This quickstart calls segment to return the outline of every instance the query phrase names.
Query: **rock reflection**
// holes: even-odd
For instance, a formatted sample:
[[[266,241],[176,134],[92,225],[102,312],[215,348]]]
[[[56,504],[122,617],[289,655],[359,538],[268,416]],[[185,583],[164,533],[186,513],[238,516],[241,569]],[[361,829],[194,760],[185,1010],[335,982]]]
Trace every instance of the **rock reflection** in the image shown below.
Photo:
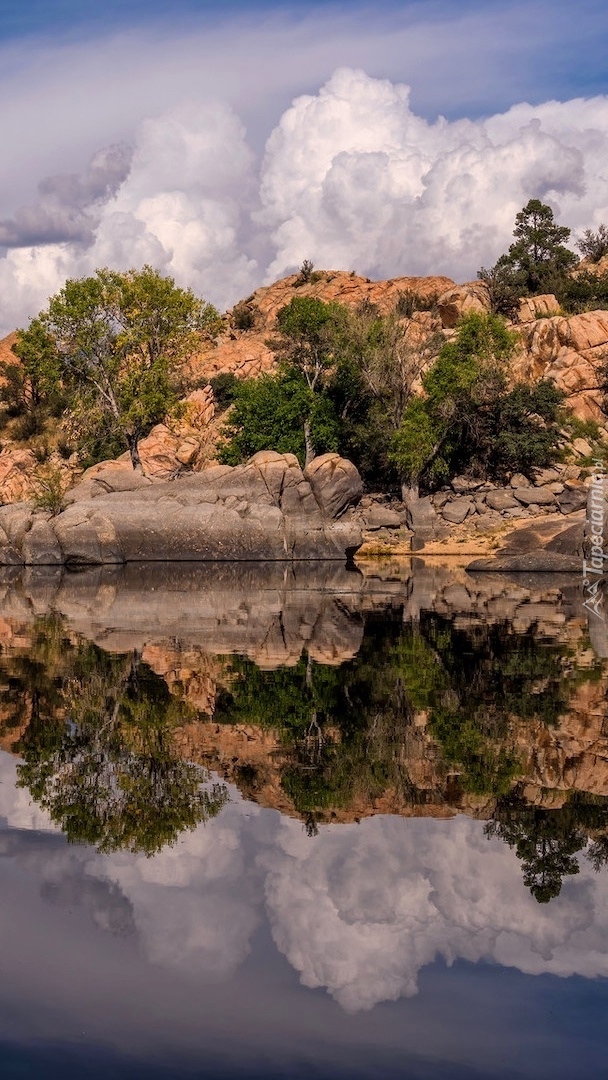
[[[577,873],[581,852],[599,869],[608,851],[607,665],[590,647],[576,586],[547,578],[517,583],[487,574],[481,581],[432,567],[364,576],[335,567],[237,567],[221,565],[152,572],[144,567],[31,576],[6,584],[1,674],[5,687],[0,734],[3,746],[22,756],[18,779],[72,840],[93,843],[106,852],[121,848],[153,854],[220,810],[227,799],[225,786],[204,784],[212,774],[237,785],[244,797],[300,819],[311,838],[324,824],[353,822],[374,814],[445,817],[461,813],[490,822],[487,832],[505,841],[521,861],[523,880],[541,903],[558,896],[564,879]]]

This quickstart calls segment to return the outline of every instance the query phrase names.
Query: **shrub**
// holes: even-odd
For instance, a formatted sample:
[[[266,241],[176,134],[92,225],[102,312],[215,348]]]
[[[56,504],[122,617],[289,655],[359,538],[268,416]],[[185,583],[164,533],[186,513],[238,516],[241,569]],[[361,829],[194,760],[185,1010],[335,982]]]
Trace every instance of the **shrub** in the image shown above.
[[[395,312],[398,317],[403,318],[411,318],[416,311],[433,311],[437,302],[435,297],[422,297],[410,290],[401,290],[398,295],[395,307]]]
[[[57,450],[60,456],[64,460],[68,460],[75,451],[75,448],[69,440],[64,436],[60,436],[57,441]]]
[[[300,268],[298,276],[295,283],[297,287],[310,282],[313,274],[314,264],[311,260],[305,258]]]
[[[600,310],[608,308],[608,273],[599,274],[586,271],[578,274],[567,281],[560,295],[561,302],[567,313],[576,314],[591,310]]]
[[[48,443],[44,438],[32,443],[30,448],[36,460],[39,464],[43,464],[48,461],[50,454],[50,448]]]
[[[212,389],[215,404],[219,412],[225,411],[233,402],[238,391],[239,381],[233,372],[224,372],[213,377],[209,382]]]
[[[602,257],[608,254],[608,227],[604,224],[600,224],[596,233],[589,229],[585,230],[582,237],[577,243],[577,247],[583,256],[590,259],[594,263],[599,262]]]
[[[33,502],[36,507],[50,512],[53,516],[57,514],[64,508],[64,497],[67,485],[60,467],[47,466],[46,468],[38,470],[35,477],[33,487]]]
[[[246,301],[240,301],[234,308],[232,314],[232,321],[235,328],[244,331],[251,329],[255,324],[255,313],[251,306]]]

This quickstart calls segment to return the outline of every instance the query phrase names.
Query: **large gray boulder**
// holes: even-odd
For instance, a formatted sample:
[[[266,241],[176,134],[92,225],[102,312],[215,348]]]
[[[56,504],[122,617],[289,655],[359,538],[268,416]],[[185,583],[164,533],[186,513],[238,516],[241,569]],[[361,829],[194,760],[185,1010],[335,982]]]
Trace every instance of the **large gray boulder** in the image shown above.
[[[217,466],[183,479],[143,484],[141,474],[131,473],[133,481],[129,488],[127,470],[120,470],[116,477],[100,473],[88,478],[71,493],[71,505],[53,518],[23,504],[0,508],[0,563],[35,565],[92,565],[150,561],[257,561],[345,559],[361,545],[361,530],[348,510],[361,496],[361,481],[355,466],[335,455],[325,455],[304,474],[294,456],[261,451],[246,464],[238,467]]]

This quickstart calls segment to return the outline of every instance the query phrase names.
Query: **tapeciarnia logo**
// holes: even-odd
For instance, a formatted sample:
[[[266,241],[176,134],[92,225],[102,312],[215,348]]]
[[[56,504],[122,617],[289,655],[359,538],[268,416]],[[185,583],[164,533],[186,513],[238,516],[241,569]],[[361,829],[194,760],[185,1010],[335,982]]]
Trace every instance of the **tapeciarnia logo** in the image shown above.
[[[605,552],[604,525],[604,510],[605,506],[604,495],[605,474],[604,463],[599,460],[594,460],[595,471],[591,479],[587,518],[587,532],[591,539],[590,556],[583,559],[583,583],[585,599],[583,605],[585,609],[604,622],[604,617],[602,609],[603,597],[603,580],[605,560],[608,556]]]

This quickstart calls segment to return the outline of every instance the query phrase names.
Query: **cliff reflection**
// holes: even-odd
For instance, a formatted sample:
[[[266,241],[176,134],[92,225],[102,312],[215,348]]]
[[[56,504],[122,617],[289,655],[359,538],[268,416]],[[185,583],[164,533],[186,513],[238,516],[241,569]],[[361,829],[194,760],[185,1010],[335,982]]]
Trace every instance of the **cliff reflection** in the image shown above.
[[[161,601],[154,601],[154,628],[146,633],[144,596],[95,581],[106,602],[105,625],[87,584],[61,581],[53,601],[64,613],[28,619],[22,592],[7,593],[0,674],[4,687],[0,732],[3,746],[20,755],[19,782],[73,841],[94,843],[104,853],[122,848],[151,855],[223,808],[228,794],[224,783],[208,784],[212,774],[237,785],[244,797],[301,819],[311,837],[325,824],[353,822],[374,814],[445,817],[461,813],[489,822],[487,833],[503,840],[520,858],[524,882],[540,903],[558,895],[564,879],[577,873],[581,853],[598,870],[608,854],[607,662],[591,652],[582,621],[552,583],[525,587],[487,580],[481,586],[442,575],[370,583],[356,575],[338,576],[316,592],[272,580],[255,598],[253,570],[244,594],[233,571],[220,571],[215,593],[205,570],[200,594],[184,591],[193,612],[180,635],[175,601],[164,623]],[[246,645],[238,656],[239,618]],[[92,638],[116,649],[102,649]]]

